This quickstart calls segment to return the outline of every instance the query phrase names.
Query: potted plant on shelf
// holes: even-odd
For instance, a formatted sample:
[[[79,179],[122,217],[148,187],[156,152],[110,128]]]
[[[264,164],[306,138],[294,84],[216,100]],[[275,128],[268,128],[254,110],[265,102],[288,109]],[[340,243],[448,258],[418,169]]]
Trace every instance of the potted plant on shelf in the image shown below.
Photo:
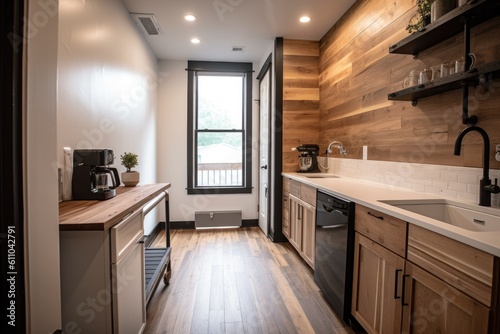
[[[430,23],[431,15],[431,5],[434,0],[416,0],[417,8],[417,12],[412,18],[406,28],[407,31],[412,34],[417,32]]]
[[[124,154],[120,156],[121,164],[126,167],[126,172],[121,173],[121,179],[123,183],[126,187],[132,187],[136,186],[139,182],[140,178],[140,172],[130,170],[138,165],[138,154],[124,152]]]

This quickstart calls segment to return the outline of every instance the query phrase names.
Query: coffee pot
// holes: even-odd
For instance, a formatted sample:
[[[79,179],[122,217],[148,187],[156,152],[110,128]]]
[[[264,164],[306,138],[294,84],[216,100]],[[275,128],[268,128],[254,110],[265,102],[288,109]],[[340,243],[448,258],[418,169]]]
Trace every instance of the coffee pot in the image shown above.
[[[95,191],[105,191],[110,189],[114,189],[118,186],[117,179],[119,183],[119,177],[118,172],[116,168],[104,167],[98,167],[91,171],[92,189]],[[109,184],[111,180],[111,185]]]
[[[74,200],[105,200],[116,196],[116,189],[120,183],[119,175],[117,169],[107,166],[113,163],[114,155],[112,149],[79,149],[74,151],[73,156],[72,196]]]

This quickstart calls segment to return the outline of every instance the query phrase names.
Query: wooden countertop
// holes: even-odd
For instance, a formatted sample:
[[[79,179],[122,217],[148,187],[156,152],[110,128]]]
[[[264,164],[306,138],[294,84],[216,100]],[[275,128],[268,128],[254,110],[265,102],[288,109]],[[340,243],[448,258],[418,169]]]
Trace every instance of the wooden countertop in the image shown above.
[[[86,230],[101,231],[109,229],[130,213],[138,209],[152,199],[170,187],[171,183],[162,183],[158,184],[140,185],[134,187],[117,187],[117,195],[113,198],[104,201],[92,200],[67,201],[59,203],[59,231],[65,231]]]

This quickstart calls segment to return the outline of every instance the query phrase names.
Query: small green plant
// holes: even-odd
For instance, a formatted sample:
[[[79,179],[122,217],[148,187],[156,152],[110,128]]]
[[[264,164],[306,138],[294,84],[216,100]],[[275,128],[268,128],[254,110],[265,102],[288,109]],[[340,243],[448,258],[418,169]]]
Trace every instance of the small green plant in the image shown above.
[[[414,33],[419,31],[426,25],[430,22],[431,5],[434,0],[416,0],[417,8],[417,12],[414,18],[411,19],[406,29],[410,33]]]
[[[138,165],[138,156],[137,154],[124,152],[124,154],[119,156],[122,162],[120,163],[128,169],[125,171],[129,172],[132,170],[131,169]]]

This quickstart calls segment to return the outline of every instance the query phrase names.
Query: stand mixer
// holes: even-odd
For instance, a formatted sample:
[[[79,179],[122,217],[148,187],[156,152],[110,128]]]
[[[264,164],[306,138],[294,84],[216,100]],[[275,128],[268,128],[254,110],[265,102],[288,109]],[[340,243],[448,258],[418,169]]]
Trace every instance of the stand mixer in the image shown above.
[[[296,172],[305,173],[314,173],[321,172],[318,165],[317,157],[319,153],[319,146],[315,144],[303,144],[295,148],[292,148],[292,151],[297,151],[300,153],[299,158],[299,170]]]

